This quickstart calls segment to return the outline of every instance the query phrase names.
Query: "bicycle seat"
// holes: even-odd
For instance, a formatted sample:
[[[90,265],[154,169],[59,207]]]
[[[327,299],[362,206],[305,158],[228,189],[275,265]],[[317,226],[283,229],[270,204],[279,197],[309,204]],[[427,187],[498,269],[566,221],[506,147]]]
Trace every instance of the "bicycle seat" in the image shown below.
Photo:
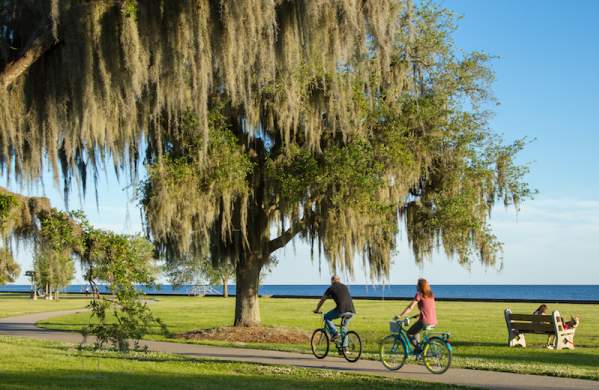
[[[343,312],[340,316],[341,319],[348,319],[353,317],[354,315],[354,313],[348,312],[344,313]]]

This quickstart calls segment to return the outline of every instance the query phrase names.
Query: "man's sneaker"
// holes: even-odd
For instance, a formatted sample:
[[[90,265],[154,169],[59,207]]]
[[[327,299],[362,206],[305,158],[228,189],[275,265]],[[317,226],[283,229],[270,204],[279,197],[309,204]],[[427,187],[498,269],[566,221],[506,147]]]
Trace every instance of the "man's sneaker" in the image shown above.
[[[331,342],[335,342],[338,338],[339,337],[338,333],[336,333],[332,335],[330,339]]]

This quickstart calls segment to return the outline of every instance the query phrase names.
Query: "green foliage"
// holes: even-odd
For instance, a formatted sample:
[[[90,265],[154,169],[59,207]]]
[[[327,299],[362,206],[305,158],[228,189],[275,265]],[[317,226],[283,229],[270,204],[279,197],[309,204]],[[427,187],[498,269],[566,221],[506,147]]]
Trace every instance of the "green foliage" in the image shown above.
[[[15,196],[7,192],[0,192],[0,226],[3,226],[10,214],[13,209],[17,204],[17,200]]]
[[[0,191],[0,233],[2,240],[6,243],[9,236],[14,232],[16,223],[15,219],[21,216],[16,215],[18,210],[19,202],[14,194],[6,191]]]
[[[235,267],[233,264],[227,263],[216,265],[209,261],[203,261],[201,265],[201,273],[208,282],[209,284],[213,285],[222,284],[223,286],[233,279],[234,279],[235,275]]]
[[[82,243],[81,242],[80,228],[72,218],[72,214],[55,209],[51,209],[41,217],[41,221],[40,244],[44,247],[54,251],[64,251],[70,253],[74,250],[78,250]]]
[[[178,260],[193,261],[191,257],[206,257],[209,244],[209,236],[216,230],[222,233],[223,240],[230,240],[232,229],[232,214],[235,210],[235,205],[238,200],[247,196],[250,189],[246,179],[252,168],[251,160],[242,150],[221,111],[222,105],[216,104],[210,115],[206,156],[201,153],[204,140],[197,137],[199,124],[197,116],[187,113],[181,120],[181,124],[162,158],[148,167],[148,178],[140,185],[139,198],[148,222],[148,226],[160,254],[173,263]],[[218,220],[221,226],[214,226]]]
[[[133,18],[135,18],[137,13],[138,7],[137,0],[123,0],[121,4],[121,10],[122,14],[126,17]]]
[[[57,291],[68,286],[75,276],[75,267],[74,262],[71,256],[61,252],[47,249],[43,249],[36,252],[34,260],[34,270],[36,273],[36,288],[48,288],[50,293],[52,291]]]
[[[43,214],[40,218],[41,229],[36,238],[36,243],[34,263],[34,269],[36,273],[36,287],[41,287],[56,292],[60,289],[68,286],[74,277],[75,273],[75,268],[73,258],[74,252],[80,250],[81,244],[81,237],[79,228],[74,222],[69,213],[52,208]]]
[[[139,349],[139,341],[153,324],[158,324],[166,333],[166,328],[159,319],[154,317],[147,303],[141,300],[139,292],[135,288],[136,284],[152,285],[158,269],[154,266],[153,247],[146,239],[139,236],[129,236],[93,228],[80,212],[73,215],[82,228],[84,247],[81,258],[87,269],[85,277],[93,288],[93,299],[89,306],[92,312],[90,324],[83,331],[85,335],[91,334],[96,336],[96,347],[100,348],[107,343],[122,352],[130,351],[132,340],[134,349]],[[104,281],[112,296],[100,296],[97,292],[97,281]]]
[[[18,277],[20,273],[20,267],[13,257],[11,252],[6,248],[0,248],[0,286],[9,283],[13,283]]]

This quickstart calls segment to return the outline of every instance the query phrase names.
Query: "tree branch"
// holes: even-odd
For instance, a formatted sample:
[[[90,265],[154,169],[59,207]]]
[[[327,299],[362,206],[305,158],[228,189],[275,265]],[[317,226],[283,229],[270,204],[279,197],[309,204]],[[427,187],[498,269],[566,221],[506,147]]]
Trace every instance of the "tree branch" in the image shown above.
[[[305,218],[295,223],[278,237],[274,239],[269,241],[268,248],[269,253],[272,253],[277,250],[283,247],[297,235],[300,231],[304,229],[305,225]]]
[[[58,40],[55,36],[52,30],[52,25],[44,25],[33,34],[28,43],[23,49],[17,59],[8,63],[0,74],[0,87],[5,88],[12,84],[13,82],[29,69],[37,60],[58,43]]]

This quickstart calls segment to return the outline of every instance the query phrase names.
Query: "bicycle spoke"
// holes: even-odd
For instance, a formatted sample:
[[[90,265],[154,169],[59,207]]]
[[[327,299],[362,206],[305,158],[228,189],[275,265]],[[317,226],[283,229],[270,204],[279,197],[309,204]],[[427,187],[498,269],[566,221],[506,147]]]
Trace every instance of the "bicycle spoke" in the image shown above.
[[[360,338],[356,332],[350,331],[345,336],[341,342],[341,349],[344,356],[348,361],[353,362],[357,361],[360,357],[362,352],[362,346]]]
[[[311,346],[314,356],[320,359],[324,358],[328,354],[329,348],[329,341],[328,337],[323,329],[318,329],[314,331],[311,340]]]
[[[404,365],[407,355],[405,352],[404,347],[401,341],[397,335],[393,334],[386,337],[381,341],[380,352],[379,351],[381,362],[386,368],[390,370],[398,370]]]
[[[427,369],[431,372],[436,374],[440,374],[446,371],[449,367],[451,363],[451,352],[445,341],[433,337],[425,347],[423,356],[423,360]]]

